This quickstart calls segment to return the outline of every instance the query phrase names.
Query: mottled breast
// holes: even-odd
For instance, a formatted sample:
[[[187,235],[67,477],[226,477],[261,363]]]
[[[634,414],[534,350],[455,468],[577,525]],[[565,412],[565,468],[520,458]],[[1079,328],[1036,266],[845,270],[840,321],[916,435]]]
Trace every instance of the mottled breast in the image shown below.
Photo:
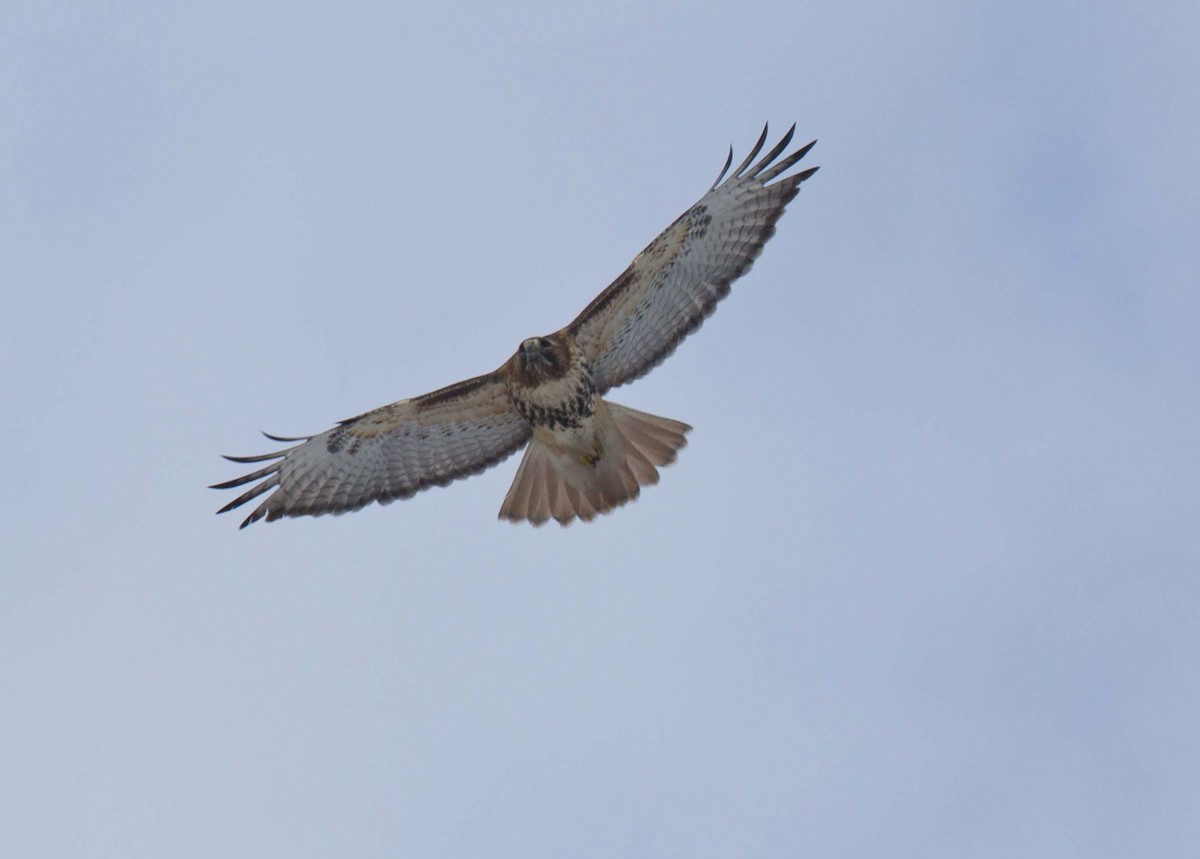
[[[578,428],[594,414],[596,390],[592,375],[580,349],[568,335],[559,332],[547,337],[531,338],[523,342],[509,363],[507,372],[510,394],[519,413],[534,426],[554,430]]]

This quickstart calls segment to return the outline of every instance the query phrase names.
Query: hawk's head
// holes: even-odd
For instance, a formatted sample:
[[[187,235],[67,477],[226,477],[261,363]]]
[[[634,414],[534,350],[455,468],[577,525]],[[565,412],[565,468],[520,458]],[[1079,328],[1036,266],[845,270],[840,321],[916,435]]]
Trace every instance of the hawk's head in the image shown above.
[[[527,339],[521,343],[516,355],[518,371],[522,381],[527,385],[536,385],[563,377],[570,369],[570,350],[562,335],[552,335],[548,337],[536,337]]]

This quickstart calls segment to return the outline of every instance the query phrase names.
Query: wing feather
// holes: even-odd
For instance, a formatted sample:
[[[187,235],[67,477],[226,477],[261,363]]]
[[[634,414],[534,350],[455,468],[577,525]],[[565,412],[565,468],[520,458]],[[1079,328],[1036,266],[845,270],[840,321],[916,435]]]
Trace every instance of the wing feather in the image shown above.
[[[775,231],[775,224],[799,190],[799,185],[817,171],[815,167],[772,182],[806,155],[815,141],[771,166],[787,148],[794,133],[794,124],[780,142],[751,167],[767,138],[766,126],[748,156],[724,182],[720,182],[733,158],[728,158],[715,186],[648,245],[613,283],[591,302],[566,329],[584,349],[600,393],[638,378],[663,361],[689,333],[695,331],[729,292],[732,282],[747,272]]]
[[[731,145],[728,151],[727,158],[719,174],[710,187],[709,191],[711,191],[717,187],[725,176],[732,162],[733,152],[732,146]]]
[[[754,146],[744,160],[734,172],[732,178],[739,178],[752,161],[761,150],[766,140],[768,133],[768,123],[764,123],[764,127],[759,137]]]
[[[218,514],[232,510],[274,489],[243,521],[241,528],[264,518],[269,521],[288,516],[338,514],[361,508],[372,502],[386,503],[408,497],[430,486],[445,484],[482,471],[513,453],[528,441],[532,429],[514,407],[502,377],[497,372],[461,382],[416,398],[403,400],[353,418],[317,436],[296,438],[268,437],[298,444],[283,450],[255,456],[226,458],[239,463],[275,462],[244,476],[211,487],[226,490],[262,480],[219,510]]]

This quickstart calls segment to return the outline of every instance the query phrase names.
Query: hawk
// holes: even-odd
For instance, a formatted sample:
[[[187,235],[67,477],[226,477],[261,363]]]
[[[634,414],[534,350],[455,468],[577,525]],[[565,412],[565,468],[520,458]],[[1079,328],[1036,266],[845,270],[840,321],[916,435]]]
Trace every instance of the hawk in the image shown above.
[[[641,487],[658,483],[658,468],[674,462],[691,426],[604,400],[607,391],[643,376],[662,361],[710,315],[735,280],[747,272],[775,231],[775,224],[817,166],[780,178],[809,152],[815,140],[777,161],[793,139],[794,124],[775,147],[752,166],[767,137],[766,125],[751,152],[723,183],[732,161],[732,148],[718,177],[706,194],[651,242],[622,273],[567,326],[547,336],[530,338],[496,371],[364,413],[315,436],[291,438],[267,435],[269,439],[292,446],[257,456],[226,456],[231,462],[270,464],[212,488],[225,489],[256,484],[217,511],[222,514],[269,493],[240,525],[301,515],[341,514],[377,502],[385,504],[480,472],[527,447],[498,517],[540,525],[553,518],[565,526],[577,518],[588,521],[638,497]]]

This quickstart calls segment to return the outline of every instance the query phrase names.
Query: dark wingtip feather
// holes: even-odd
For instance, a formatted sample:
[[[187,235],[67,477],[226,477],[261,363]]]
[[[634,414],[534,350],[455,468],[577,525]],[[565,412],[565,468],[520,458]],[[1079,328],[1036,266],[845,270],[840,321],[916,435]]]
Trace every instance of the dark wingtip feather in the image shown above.
[[[733,152],[732,144],[728,151],[727,158],[720,172],[715,180],[709,190],[710,192],[718,186],[728,170],[732,162]]]
[[[812,148],[816,142],[815,140],[795,152],[794,152],[778,163],[761,173],[757,178],[765,184],[783,173],[801,160]]]
[[[221,455],[221,457],[229,461],[241,464],[253,463],[278,459],[286,456],[285,450],[276,452],[251,456],[243,456]]]
[[[279,485],[279,481],[277,477],[273,477],[251,488],[230,502],[218,511],[218,513],[225,512],[246,503],[262,494],[271,490]],[[243,478],[243,482],[244,480],[253,478]]]
[[[793,123],[781,140],[756,164],[751,168],[748,175],[752,177],[758,176],[768,165],[784,151],[791,141],[795,131],[795,124]]]
[[[276,512],[269,516],[266,509],[266,503],[264,502],[254,509],[242,522],[239,526],[239,530],[243,530],[250,525],[261,520],[265,517],[267,521],[273,521],[274,519],[281,518],[282,514]]]
[[[745,159],[732,175],[733,178],[739,178],[745,170],[751,163],[761,150],[765,142],[768,132],[768,123],[764,123],[764,127],[755,145]]]
[[[265,477],[272,477],[279,472],[280,464],[276,463],[248,474],[210,487],[216,489],[228,489],[243,485]]]
[[[284,437],[271,434],[264,431],[260,431],[265,437],[271,440],[283,443],[300,442],[304,442],[310,440],[313,436],[295,437]]]

